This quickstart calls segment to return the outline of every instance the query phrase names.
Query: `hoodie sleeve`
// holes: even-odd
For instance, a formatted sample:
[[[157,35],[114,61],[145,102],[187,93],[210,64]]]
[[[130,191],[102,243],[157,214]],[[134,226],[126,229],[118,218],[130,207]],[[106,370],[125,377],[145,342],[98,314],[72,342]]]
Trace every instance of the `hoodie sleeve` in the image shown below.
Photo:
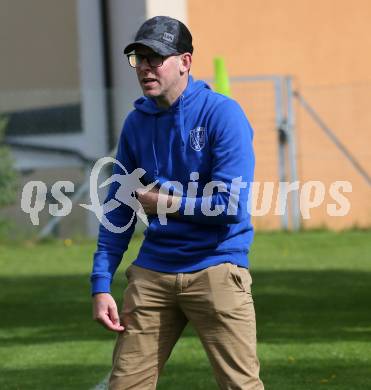
[[[227,99],[218,105],[210,117],[209,124],[209,142],[211,146],[212,161],[211,174],[211,183],[207,191],[206,185],[203,190],[203,195],[192,199],[192,205],[194,202],[194,210],[193,215],[187,215],[185,204],[191,200],[183,195],[179,213],[186,220],[198,223],[211,224],[232,224],[240,222],[248,217],[248,196],[251,182],[253,181],[255,160],[252,143],[253,131],[244,113],[238,103],[231,99]]]
[[[99,234],[98,238],[97,249],[94,255],[93,268],[90,279],[91,281],[91,291],[93,295],[102,292],[110,292],[110,286],[113,280],[113,276],[121,261],[124,252],[126,251],[134,230],[136,221],[136,215],[133,216],[134,211],[129,207],[121,203],[119,207],[107,213],[106,216],[110,223],[117,227],[125,226],[133,217],[133,221],[127,230],[121,233],[116,233],[109,230],[101,223],[99,227]],[[124,127],[119,140],[116,158],[126,169],[129,174],[136,168],[135,163],[130,150],[127,136],[129,125],[129,117],[125,122]],[[118,182],[112,182],[109,189],[105,202],[115,198],[115,195],[120,185]],[[125,173],[118,164],[114,164],[112,175],[118,174],[125,175]]]

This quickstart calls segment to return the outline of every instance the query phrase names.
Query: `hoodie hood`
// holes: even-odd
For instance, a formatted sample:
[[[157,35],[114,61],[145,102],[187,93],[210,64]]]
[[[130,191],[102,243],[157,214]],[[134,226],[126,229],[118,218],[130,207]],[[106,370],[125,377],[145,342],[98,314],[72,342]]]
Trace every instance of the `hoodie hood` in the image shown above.
[[[164,113],[171,113],[174,128],[181,138],[182,149],[184,150],[187,140],[187,134],[185,128],[185,117],[184,113],[190,106],[194,102],[197,95],[206,89],[210,90],[210,87],[205,82],[200,80],[194,81],[192,76],[189,74],[187,87],[175,102],[169,108],[162,108],[158,106],[153,98],[149,98],[144,96],[138,99],[134,103],[134,107],[139,111],[147,115],[151,115],[153,120],[151,128],[152,130],[152,150],[155,163],[155,176],[159,176],[158,158],[156,149],[157,149],[158,130],[158,117]]]
[[[182,104],[183,108],[193,99],[194,95],[199,93],[203,89],[211,89],[204,81],[200,80],[194,81],[193,77],[189,74],[188,80],[187,87],[179,97],[170,107],[166,109],[158,107],[154,99],[143,96],[138,99],[134,102],[134,107],[138,110],[144,113],[151,115],[155,115],[165,111],[172,110],[178,106]]]

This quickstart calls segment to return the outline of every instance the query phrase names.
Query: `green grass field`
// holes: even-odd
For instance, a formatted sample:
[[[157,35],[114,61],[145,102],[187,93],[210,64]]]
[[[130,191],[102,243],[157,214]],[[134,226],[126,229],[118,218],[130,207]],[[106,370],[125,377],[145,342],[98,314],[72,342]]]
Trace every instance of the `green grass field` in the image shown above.
[[[261,375],[267,389],[278,390],[324,389],[363,390],[371,389],[371,231],[352,231],[341,233],[322,232],[257,234],[251,256],[254,293],[258,326],[259,354],[261,362]],[[91,258],[95,248],[95,242],[65,243],[61,241],[51,241],[40,244],[29,242],[0,244],[0,389],[89,389],[102,380],[109,370],[112,350],[115,336],[92,321],[88,277],[91,266]],[[187,327],[165,368],[158,385],[159,390],[217,389],[206,355],[192,328]],[[135,257],[141,240],[136,238],[132,243],[115,279],[114,294],[120,302],[124,283],[123,270]]]

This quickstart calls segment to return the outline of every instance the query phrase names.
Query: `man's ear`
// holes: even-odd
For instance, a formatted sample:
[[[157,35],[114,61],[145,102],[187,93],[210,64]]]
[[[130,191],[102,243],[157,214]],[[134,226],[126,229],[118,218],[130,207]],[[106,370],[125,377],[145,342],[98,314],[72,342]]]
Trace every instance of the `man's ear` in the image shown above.
[[[184,73],[189,72],[192,62],[192,55],[189,53],[185,53],[180,56],[180,69],[181,73]]]

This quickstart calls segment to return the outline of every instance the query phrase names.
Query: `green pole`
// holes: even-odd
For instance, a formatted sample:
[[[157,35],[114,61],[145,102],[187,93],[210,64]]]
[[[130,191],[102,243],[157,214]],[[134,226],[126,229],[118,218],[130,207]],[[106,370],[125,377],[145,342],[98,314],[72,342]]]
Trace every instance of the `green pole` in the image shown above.
[[[214,73],[215,91],[221,94],[225,95],[229,97],[231,96],[230,85],[224,59],[220,57],[216,57],[215,59],[214,57]]]

